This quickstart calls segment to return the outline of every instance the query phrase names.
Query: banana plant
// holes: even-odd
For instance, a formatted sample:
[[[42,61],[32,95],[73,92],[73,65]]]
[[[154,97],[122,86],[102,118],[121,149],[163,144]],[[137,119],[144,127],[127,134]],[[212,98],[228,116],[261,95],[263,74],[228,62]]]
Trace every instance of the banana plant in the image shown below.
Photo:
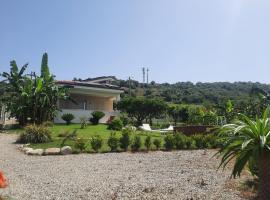
[[[11,64],[10,73],[5,72],[1,75],[6,79],[4,81],[7,83],[5,88],[3,101],[7,108],[10,113],[11,117],[16,117],[21,125],[24,125],[29,118],[32,123],[41,123],[53,119],[54,116],[57,110],[57,103],[59,99],[69,99],[68,89],[58,86],[54,80],[54,76],[50,74],[48,63],[48,55],[45,53],[42,58],[41,69],[41,75],[39,76],[34,73],[30,75],[25,75],[24,73],[28,65],[28,64],[23,65],[20,70],[15,61],[11,61],[10,66]]]

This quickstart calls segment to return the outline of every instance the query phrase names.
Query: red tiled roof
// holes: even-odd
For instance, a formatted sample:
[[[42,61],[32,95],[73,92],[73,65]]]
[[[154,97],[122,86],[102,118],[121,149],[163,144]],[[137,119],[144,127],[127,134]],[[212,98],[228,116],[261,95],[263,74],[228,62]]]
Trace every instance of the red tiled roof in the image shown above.
[[[58,80],[60,81],[55,81],[59,84],[61,84],[69,86],[79,86],[90,87],[103,88],[108,89],[123,90],[121,87],[113,85],[107,84],[92,83],[79,81],[75,81],[63,80]]]

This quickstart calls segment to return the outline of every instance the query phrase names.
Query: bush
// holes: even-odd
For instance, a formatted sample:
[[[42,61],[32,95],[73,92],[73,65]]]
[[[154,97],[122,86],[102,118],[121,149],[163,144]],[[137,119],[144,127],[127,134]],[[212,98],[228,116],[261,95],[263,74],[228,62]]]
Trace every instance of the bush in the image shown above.
[[[122,135],[119,141],[120,145],[120,148],[125,150],[126,152],[128,148],[128,147],[130,144],[130,136],[131,130],[127,129],[123,129],[122,131]]]
[[[174,142],[175,140],[173,135],[171,134],[167,134],[164,139],[164,146],[166,150],[172,150],[174,147]]]
[[[218,146],[218,142],[217,137],[213,134],[209,134],[205,136],[205,140],[207,148],[217,148]]]
[[[17,142],[22,143],[44,143],[52,141],[51,136],[51,132],[47,127],[34,125],[30,125],[26,127],[24,132],[21,133],[17,141]]]
[[[69,133],[69,131],[68,130],[64,130],[64,131],[58,134],[57,136],[62,138],[66,137]]]
[[[61,134],[57,135],[59,136],[61,135],[63,137],[65,138],[63,139],[60,146],[62,147],[65,146],[66,141],[69,140],[73,140],[73,141],[77,140],[77,130],[73,130],[75,131],[72,131],[70,134],[69,131],[65,131]]]
[[[115,130],[119,131],[122,130],[123,126],[123,123],[120,119],[116,118],[115,119],[114,118],[108,126],[108,129],[111,130]]]
[[[152,142],[151,140],[151,136],[148,135],[145,140],[145,143],[144,144],[148,152],[150,150]]]
[[[54,123],[51,121],[46,121],[42,123],[43,126],[48,127],[53,127]]]
[[[158,151],[159,148],[160,150],[161,144],[161,140],[159,139],[154,139],[153,143]]]
[[[128,114],[121,113],[119,117],[123,124],[123,126],[128,126],[126,125],[131,124],[131,120],[130,119],[127,115]]]
[[[180,133],[176,133],[174,136],[174,140],[176,141],[174,141],[176,148],[176,149],[180,150],[178,149],[182,149],[186,148],[186,136],[184,134]]]
[[[79,138],[75,140],[75,145],[74,145],[76,149],[79,149],[80,151],[81,152],[85,150],[86,148],[86,144],[84,140],[80,138]]]
[[[105,116],[105,114],[103,112],[99,111],[95,111],[91,113],[92,117],[90,118],[90,122],[94,125],[98,125],[99,124],[99,120]]]
[[[195,147],[194,140],[190,137],[186,137],[185,142],[186,148],[189,149],[194,149]]]
[[[132,151],[138,151],[140,149],[141,145],[141,140],[140,136],[136,135],[133,140],[131,147]]]
[[[111,133],[111,135],[108,140],[108,143],[107,143],[111,150],[112,151],[116,151],[117,150],[119,141],[115,134],[116,133]]]
[[[205,136],[201,134],[197,134],[190,137],[194,140],[195,143],[195,146],[199,149],[207,148],[207,143],[205,139]]]
[[[66,113],[62,115],[62,119],[66,122],[66,125],[69,125],[74,118],[74,115],[71,113]]]
[[[102,147],[102,143],[103,141],[101,137],[97,135],[98,136],[93,136],[90,141],[90,144],[92,148],[95,152],[99,152],[97,151]]]
[[[87,124],[87,117],[80,117],[80,119],[81,129],[82,129],[86,128]]]

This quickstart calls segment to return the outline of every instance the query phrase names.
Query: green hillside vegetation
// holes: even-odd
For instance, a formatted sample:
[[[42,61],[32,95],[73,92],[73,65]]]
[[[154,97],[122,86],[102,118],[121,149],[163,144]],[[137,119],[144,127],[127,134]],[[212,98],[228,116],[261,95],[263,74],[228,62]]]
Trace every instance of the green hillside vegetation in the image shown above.
[[[230,99],[236,106],[246,105],[253,101],[258,97],[252,95],[252,90],[255,88],[259,88],[269,93],[270,89],[270,85],[266,84],[247,82],[235,82],[233,83],[225,82],[203,83],[199,82],[195,84],[190,82],[180,82],[172,84],[166,83],[159,84],[152,81],[151,83],[147,84],[143,84],[136,81],[132,80],[130,85],[131,87],[131,95],[134,96],[157,97],[161,97],[167,102],[175,103],[180,104],[201,104],[210,107],[214,106],[223,105]],[[129,81],[117,80],[114,84],[118,85],[125,88],[125,93],[123,96],[129,96]]]

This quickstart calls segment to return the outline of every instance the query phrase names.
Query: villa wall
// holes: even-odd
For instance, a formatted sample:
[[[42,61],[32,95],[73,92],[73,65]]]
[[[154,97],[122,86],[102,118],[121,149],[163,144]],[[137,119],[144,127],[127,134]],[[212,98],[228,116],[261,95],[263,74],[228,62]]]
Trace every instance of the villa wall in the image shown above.
[[[117,97],[105,97],[93,96],[78,94],[71,94],[71,98],[77,103],[75,103],[71,101],[62,101],[64,100],[59,101],[59,107],[61,110],[60,112],[59,110],[54,120],[55,123],[64,123],[66,122],[61,119],[61,116],[65,113],[71,113],[73,114],[75,118],[72,122],[75,123],[80,123],[80,119],[81,117],[85,117],[89,118],[91,117],[91,113],[95,111],[101,111],[105,113],[105,115],[100,121],[100,123],[106,123],[111,116],[117,116],[119,112],[113,110],[113,101],[117,99]]]
[[[59,108],[62,109],[72,109],[91,110],[100,110],[108,112],[112,112],[113,110],[113,101],[116,99],[112,97],[107,97],[89,96],[85,95],[71,94],[71,97],[76,103],[69,101],[60,100],[59,103]]]
[[[63,110],[59,111],[54,119],[54,123],[65,123],[64,119],[63,121],[61,117],[61,116],[66,113],[72,113],[76,119],[72,120],[72,123],[80,123],[80,118],[82,117],[86,117],[88,120],[91,116],[91,113],[95,111],[96,110],[90,110],[72,109],[61,109]],[[103,110],[98,110],[105,113],[105,115],[100,121],[100,123],[106,123],[110,117],[111,116],[116,116],[120,113],[117,111],[108,112]]]

